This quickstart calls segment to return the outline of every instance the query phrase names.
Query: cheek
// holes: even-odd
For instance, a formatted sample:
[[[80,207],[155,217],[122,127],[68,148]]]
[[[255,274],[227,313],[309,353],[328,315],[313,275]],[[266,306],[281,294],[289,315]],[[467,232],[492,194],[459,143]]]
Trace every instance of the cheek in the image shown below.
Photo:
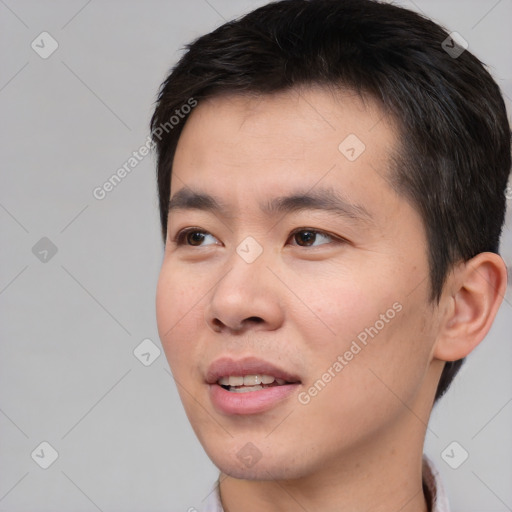
[[[307,353],[305,360],[309,362],[308,385],[314,384],[318,379],[329,382],[329,393],[322,393],[327,401],[337,397],[335,401],[343,408],[351,404],[356,409],[369,402],[378,402],[387,396],[392,401],[397,401],[392,392],[406,400],[412,396],[421,382],[427,368],[434,337],[429,326],[432,315],[426,310],[422,290],[410,296],[394,279],[383,279],[382,274],[379,279],[316,280],[316,287],[309,282],[303,282],[302,292],[306,294],[310,311],[302,318],[297,310],[295,319],[299,324]],[[350,389],[350,396],[345,395]]]
[[[403,408],[403,404],[413,402],[424,381],[430,362],[430,354],[434,340],[433,334],[428,330],[423,331],[419,328],[424,319],[424,314],[418,314],[417,305],[395,301],[391,308],[383,307],[367,310],[368,314],[362,324],[359,318],[358,334],[345,338],[340,336],[336,348],[331,355],[329,366],[341,355],[344,368],[339,372],[340,378],[334,379],[335,383],[330,390],[331,397],[325,396],[326,401],[339,404],[337,414],[343,414],[343,410],[361,411],[361,421],[371,422],[376,415],[384,417],[394,410]]]
[[[161,342],[170,365],[174,372],[177,361],[187,357],[187,348],[191,348],[190,339],[192,333],[204,318],[200,313],[200,303],[201,291],[195,289],[192,283],[187,277],[187,273],[174,271],[171,266],[164,263],[159,276],[156,293],[156,316],[158,330]]]
[[[335,275],[318,277],[312,279],[302,280],[297,295],[304,298],[303,304],[297,303],[293,321],[301,324],[301,331],[308,334],[303,339],[311,340],[316,349],[323,346],[323,351],[315,351],[319,356],[323,352],[331,355],[341,353],[349,348],[351,341],[359,339],[363,342],[377,332],[385,331],[401,314],[396,310],[402,307],[397,304],[397,292],[386,292],[385,289],[394,290],[392,284],[369,279],[367,275],[358,276],[354,275],[343,277],[343,272],[339,272]]]

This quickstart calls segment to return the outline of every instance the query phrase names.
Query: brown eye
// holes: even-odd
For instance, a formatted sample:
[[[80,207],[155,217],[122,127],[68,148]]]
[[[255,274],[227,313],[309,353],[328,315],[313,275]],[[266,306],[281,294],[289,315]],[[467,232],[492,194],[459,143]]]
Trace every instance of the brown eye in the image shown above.
[[[292,238],[296,241],[296,245],[303,247],[312,247],[317,242],[319,238],[323,238],[328,240],[327,244],[328,243],[333,241],[333,237],[325,233],[316,230],[308,229],[303,229],[295,231],[292,235]],[[315,246],[326,244],[320,243]]]
[[[312,231],[307,231],[303,230],[298,232],[294,234],[294,237],[298,244],[301,245],[308,246],[314,243],[316,239],[316,233]]]
[[[194,246],[199,245],[203,242],[204,238],[204,233],[197,231],[191,231],[185,234],[185,236],[187,243]]]
[[[189,229],[184,229],[177,234],[174,241],[178,245],[184,245],[194,247],[199,247],[203,245],[212,245],[210,244],[204,244],[205,238],[209,236],[213,238],[215,237],[207,232],[194,228],[187,228]]]

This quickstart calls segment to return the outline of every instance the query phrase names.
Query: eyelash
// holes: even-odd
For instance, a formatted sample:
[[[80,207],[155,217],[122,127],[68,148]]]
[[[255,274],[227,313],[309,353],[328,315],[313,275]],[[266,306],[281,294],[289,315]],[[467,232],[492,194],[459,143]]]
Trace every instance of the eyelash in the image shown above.
[[[190,228],[185,228],[178,232],[175,236],[172,241],[178,246],[187,245],[190,247],[202,247],[188,244],[185,244],[185,237],[190,233],[200,233],[206,235],[212,234],[202,229],[192,227]],[[305,232],[323,235],[329,237],[335,243],[347,243],[347,240],[330,234],[326,232],[320,230],[309,228],[299,228],[291,232],[287,240],[299,233]],[[319,246],[306,246],[294,245],[297,247],[314,248]],[[328,244],[321,244],[324,245],[330,245]]]

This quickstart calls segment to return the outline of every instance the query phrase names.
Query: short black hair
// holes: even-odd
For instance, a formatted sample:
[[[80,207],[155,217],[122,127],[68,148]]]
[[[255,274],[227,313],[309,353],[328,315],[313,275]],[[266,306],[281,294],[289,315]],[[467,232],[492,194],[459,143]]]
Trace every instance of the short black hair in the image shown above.
[[[180,124],[169,123],[170,118],[193,98],[194,102],[224,94],[271,94],[303,86],[316,85],[352,90],[375,99],[396,122],[399,132],[399,146],[394,154],[391,184],[420,212],[427,234],[432,304],[439,300],[446,277],[456,263],[467,261],[482,251],[497,253],[506,209],[506,188],[511,166],[510,131],[505,105],[498,86],[479,59],[460,45],[444,28],[417,13],[394,5],[373,0],[282,0],[263,6],[236,20],[228,22],[193,42],[162,84],[151,121],[151,130],[157,153],[157,177],[162,234],[165,244],[172,168],[177,143],[187,117]],[[462,364],[462,360],[446,362],[435,396],[436,401],[443,395]]]

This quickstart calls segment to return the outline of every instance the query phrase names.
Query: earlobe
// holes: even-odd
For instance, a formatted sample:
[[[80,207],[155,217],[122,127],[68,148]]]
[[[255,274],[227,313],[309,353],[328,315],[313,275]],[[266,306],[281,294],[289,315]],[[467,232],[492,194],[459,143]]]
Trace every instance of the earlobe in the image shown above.
[[[497,254],[485,252],[479,254],[467,262],[456,267],[448,279],[441,300],[445,302],[445,313],[440,325],[438,337],[433,354],[435,358],[445,361],[453,361],[464,358],[484,339],[492,324],[505,295],[507,283],[507,268],[502,258]]]

